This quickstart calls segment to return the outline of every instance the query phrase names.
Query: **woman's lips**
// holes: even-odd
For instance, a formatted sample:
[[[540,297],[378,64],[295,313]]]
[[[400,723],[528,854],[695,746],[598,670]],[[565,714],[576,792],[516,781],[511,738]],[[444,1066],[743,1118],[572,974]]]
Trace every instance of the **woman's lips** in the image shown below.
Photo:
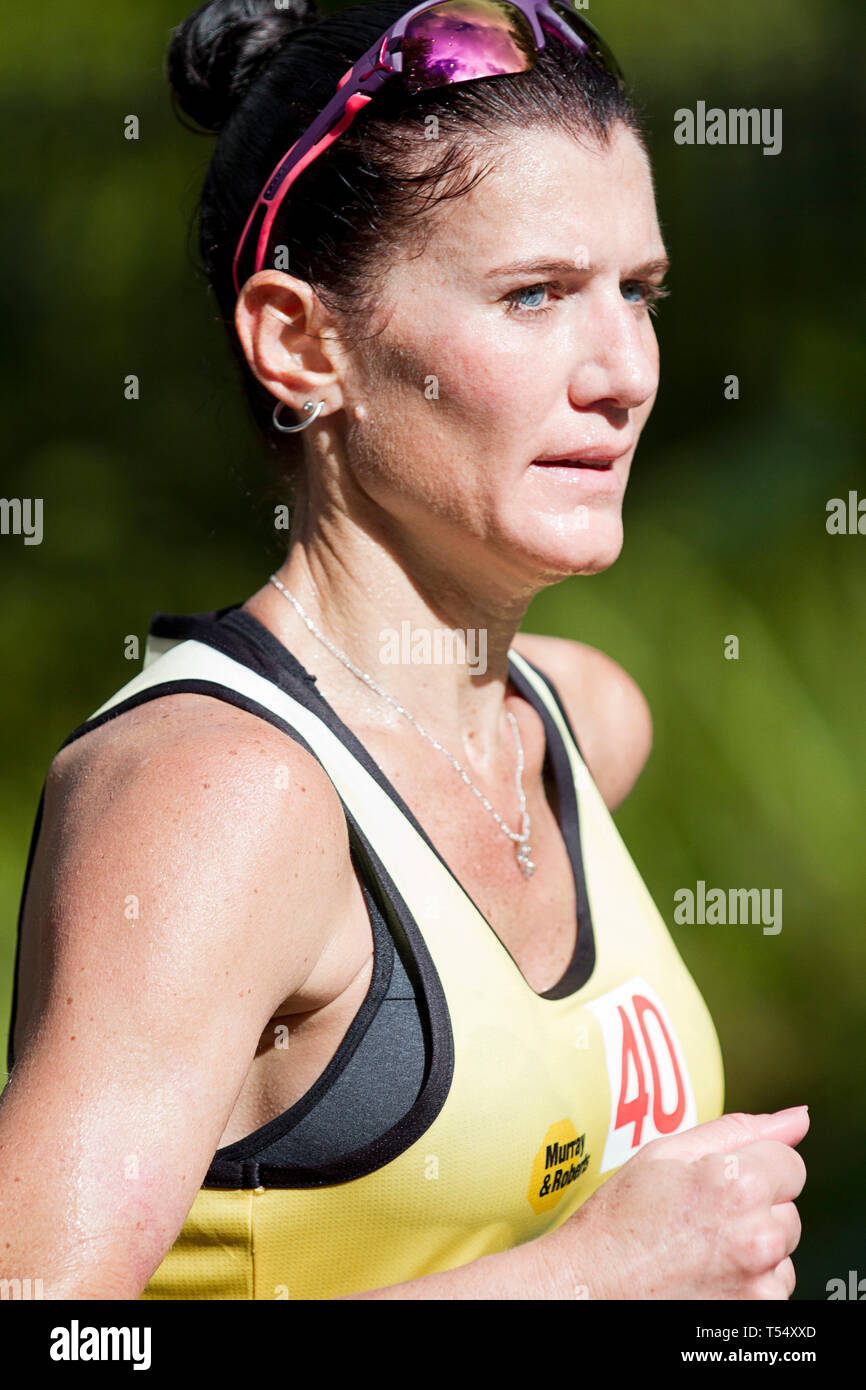
[[[624,487],[623,471],[613,467],[617,460],[623,458],[629,451],[596,448],[579,455],[564,455],[557,457],[536,459],[529,465],[528,474],[536,480],[544,478],[545,484],[557,489],[561,488],[580,496],[597,497],[602,494],[621,495]]]
[[[585,468],[597,470],[609,470],[618,459],[624,457],[632,446],[625,450],[604,450],[600,449],[588,450],[586,453],[539,458],[533,461],[533,465],[581,468]]]
[[[603,461],[577,460],[573,459],[554,460],[540,459],[533,461],[533,466],[585,468],[604,472],[612,467],[613,460]]]

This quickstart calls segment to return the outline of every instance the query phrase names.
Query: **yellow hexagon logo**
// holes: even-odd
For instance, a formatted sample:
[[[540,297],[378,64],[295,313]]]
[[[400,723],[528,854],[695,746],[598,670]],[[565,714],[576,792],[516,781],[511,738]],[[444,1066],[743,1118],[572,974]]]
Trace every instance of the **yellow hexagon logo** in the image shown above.
[[[565,1118],[550,1126],[534,1159],[527,1197],[535,1212],[541,1214],[555,1207],[572,1183],[585,1172],[589,1161],[589,1155],[585,1151],[586,1134],[579,1135],[571,1119]]]

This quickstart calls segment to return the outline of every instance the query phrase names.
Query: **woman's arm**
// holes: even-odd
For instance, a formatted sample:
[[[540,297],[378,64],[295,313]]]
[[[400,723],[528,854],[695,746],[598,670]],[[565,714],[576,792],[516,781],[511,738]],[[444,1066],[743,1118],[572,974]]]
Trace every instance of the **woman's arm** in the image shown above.
[[[204,716],[200,696],[182,695],[154,703],[124,730],[109,725],[58,755],[47,782],[44,818],[27,907],[44,952],[40,996],[21,1030],[15,1068],[0,1103],[0,1278],[41,1278],[47,1299],[136,1299],[176,1239],[217,1147],[264,1030],[284,1001],[340,993],[334,972],[347,968],[339,937],[353,883],[344,816],[334,789],[313,758],[281,733],[235,710]],[[641,1297],[789,1297],[800,1222],[793,1204],[806,1172],[793,1148],[809,1126],[805,1113],[767,1117],[729,1116],[645,1147],[553,1233],[451,1270],[351,1296],[357,1299],[549,1299]]]
[[[796,1285],[791,1255],[800,1238],[800,1221],[794,1202],[805,1182],[805,1164],[794,1148],[808,1131],[809,1119],[805,1106],[771,1115],[729,1114],[669,1138],[652,1141],[609,1177],[577,1211],[549,1234],[458,1268],[345,1298],[350,1300],[647,1300],[786,1300]]]
[[[42,1278],[47,1298],[136,1298],[171,1246],[202,1182],[268,1022],[282,1003],[334,968],[326,948],[345,913],[351,871],[343,812],[333,788],[313,758],[292,739],[251,716],[193,694],[154,701],[62,750],[48,775],[42,832],[28,895],[29,930],[42,941],[39,1002],[19,1032],[14,1069],[0,1103],[0,1277]]]
[[[572,1268],[573,1260],[557,1269],[548,1237],[541,1237],[505,1251],[494,1253],[448,1271],[428,1275],[381,1289],[344,1296],[340,1301],[487,1300],[562,1300],[577,1296]]]

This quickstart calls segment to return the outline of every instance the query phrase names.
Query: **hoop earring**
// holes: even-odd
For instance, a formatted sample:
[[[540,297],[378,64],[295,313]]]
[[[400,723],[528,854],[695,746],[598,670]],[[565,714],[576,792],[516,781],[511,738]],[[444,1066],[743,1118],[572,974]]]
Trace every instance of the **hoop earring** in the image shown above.
[[[284,402],[277,401],[272,418],[274,427],[281,432],[290,433],[299,431],[304,429],[317,418],[324,405],[322,400],[314,407],[311,401],[306,401],[303,407],[304,412],[312,412],[307,419],[298,424],[287,426],[280,423],[278,416]]]

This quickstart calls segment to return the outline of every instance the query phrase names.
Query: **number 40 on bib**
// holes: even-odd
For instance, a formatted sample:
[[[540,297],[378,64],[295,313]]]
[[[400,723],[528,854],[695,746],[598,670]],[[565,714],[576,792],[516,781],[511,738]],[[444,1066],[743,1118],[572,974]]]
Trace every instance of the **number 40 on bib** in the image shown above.
[[[650,1140],[691,1128],[697,1123],[696,1102],[684,1054],[669,1014],[657,993],[640,976],[636,976],[586,1006],[597,1018],[603,1033],[611,1100],[611,1118],[599,1171],[603,1173],[624,1163]]]

